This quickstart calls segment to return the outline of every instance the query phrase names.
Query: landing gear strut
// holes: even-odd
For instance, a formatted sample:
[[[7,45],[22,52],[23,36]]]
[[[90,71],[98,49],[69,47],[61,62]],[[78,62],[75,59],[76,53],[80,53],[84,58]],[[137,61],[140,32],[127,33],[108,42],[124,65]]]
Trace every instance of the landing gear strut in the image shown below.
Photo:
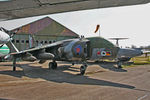
[[[16,58],[13,58],[13,71],[16,71]]]
[[[119,61],[118,60],[117,65],[119,69],[122,68],[122,63],[123,62]]]
[[[57,64],[55,60],[54,61],[49,63],[49,69],[57,69]]]
[[[80,68],[80,74],[83,75],[84,75],[87,67],[87,64],[83,64]]]
[[[73,65],[75,65],[74,61],[72,64]]]

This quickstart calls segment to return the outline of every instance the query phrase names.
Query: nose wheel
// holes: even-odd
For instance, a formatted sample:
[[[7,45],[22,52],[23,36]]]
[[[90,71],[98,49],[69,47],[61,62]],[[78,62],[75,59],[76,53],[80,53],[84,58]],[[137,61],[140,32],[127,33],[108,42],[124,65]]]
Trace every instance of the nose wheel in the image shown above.
[[[87,67],[87,65],[82,65],[80,68],[80,74],[83,75],[84,75]]]
[[[49,69],[57,69],[57,65],[56,61],[52,61],[54,62],[50,62],[49,65]]]

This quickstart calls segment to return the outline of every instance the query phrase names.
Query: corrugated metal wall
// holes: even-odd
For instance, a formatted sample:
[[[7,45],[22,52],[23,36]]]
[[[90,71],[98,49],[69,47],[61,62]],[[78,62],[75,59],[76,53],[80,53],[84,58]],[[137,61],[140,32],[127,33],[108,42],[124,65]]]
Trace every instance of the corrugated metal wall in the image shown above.
[[[14,43],[19,50],[23,50],[28,49],[28,48],[37,46],[42,44],[53,43],[53,42],[66,39],[75,38],[79,37],[78,34],[77,34],[64,26],[59,23],[48,17],[46,17],[44,18],[39,20],[28,24],[21,27],[19,27],[19,31],[17,33],[14,37],[13,43]],[[16,29],[12,30],[14,31],[18,29],[17,27]]]

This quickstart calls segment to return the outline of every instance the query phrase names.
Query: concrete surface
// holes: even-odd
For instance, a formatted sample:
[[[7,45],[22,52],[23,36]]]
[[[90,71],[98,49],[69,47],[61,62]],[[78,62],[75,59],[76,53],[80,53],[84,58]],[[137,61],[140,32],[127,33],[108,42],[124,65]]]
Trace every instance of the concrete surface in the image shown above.
[[[42,65],[37,63],[22,62],[18,62],[17,65],[18,67],[16,72],[13,72],[11,67],[12,62],[3,62],[1,63],[0,64],[0,100],[56,100],[150,100],[150,65],[139,65],[135,67],[128,68],[122,69],[118,69],[116,68],[114,63],[89,63],[89,67],[88,67],[85,75],[83,76],[79,75],[79,69],[80,65],[71,66],[71,64],[63,62],[58,62],[59,66],[57,70],[49,70],[47,66],[49,62],[47,62]]]

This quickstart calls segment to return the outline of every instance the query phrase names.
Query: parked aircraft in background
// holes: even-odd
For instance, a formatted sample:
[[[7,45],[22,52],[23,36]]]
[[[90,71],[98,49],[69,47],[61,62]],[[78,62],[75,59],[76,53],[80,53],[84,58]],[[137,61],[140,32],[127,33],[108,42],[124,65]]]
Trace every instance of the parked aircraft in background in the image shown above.
[[[5,29],[1,27],[0,30],[0,60],[4,59],[3,58],[5,59],[9,56],[7,56],[10,52],[10,50],[6,44],[7,44],[9,41],[12,45],[16,50],[17,51],[16,47],[15,47],[11,41],[15,33],[16,32],[12,32]],[[18,31],[18,30],[17,29],[17,31]]]
[[[116,40],[116,46],[120,47],[119,46],[119,40],[124,40],[129,38],[108,38],[111,40]]]
[[[57,62],[55,61],[62,61],[77,62],[81,62],[82,64],[82,66],[80,68],[80,72],[82,75],[84,74],[87,67],[87,60],[92,60],[94,61],[102,59],[113,59],[117,60],[118,64],[118,67],[121,68],[122,62],[127,61],[128,61],[133,57],[138,56],[142,54],[142,52],[141,50],[131,49],[123,49],[116,46],[107,40],[101,37],[95,37],[85,38],[81,37],[83,38],[73,39],[69,39],[60,41],[50,44],[44,45],[29,49],[13,53],[9,54],[13,56],[13,69],[15,72],[16,68],[16,59],[19,58],[26,61],[31,61],[40,60],[39,63],[43,63],[47,60],[51,60],[53,61],[49,63],[49,68],[54,69],[58,68],[57,67]]]

